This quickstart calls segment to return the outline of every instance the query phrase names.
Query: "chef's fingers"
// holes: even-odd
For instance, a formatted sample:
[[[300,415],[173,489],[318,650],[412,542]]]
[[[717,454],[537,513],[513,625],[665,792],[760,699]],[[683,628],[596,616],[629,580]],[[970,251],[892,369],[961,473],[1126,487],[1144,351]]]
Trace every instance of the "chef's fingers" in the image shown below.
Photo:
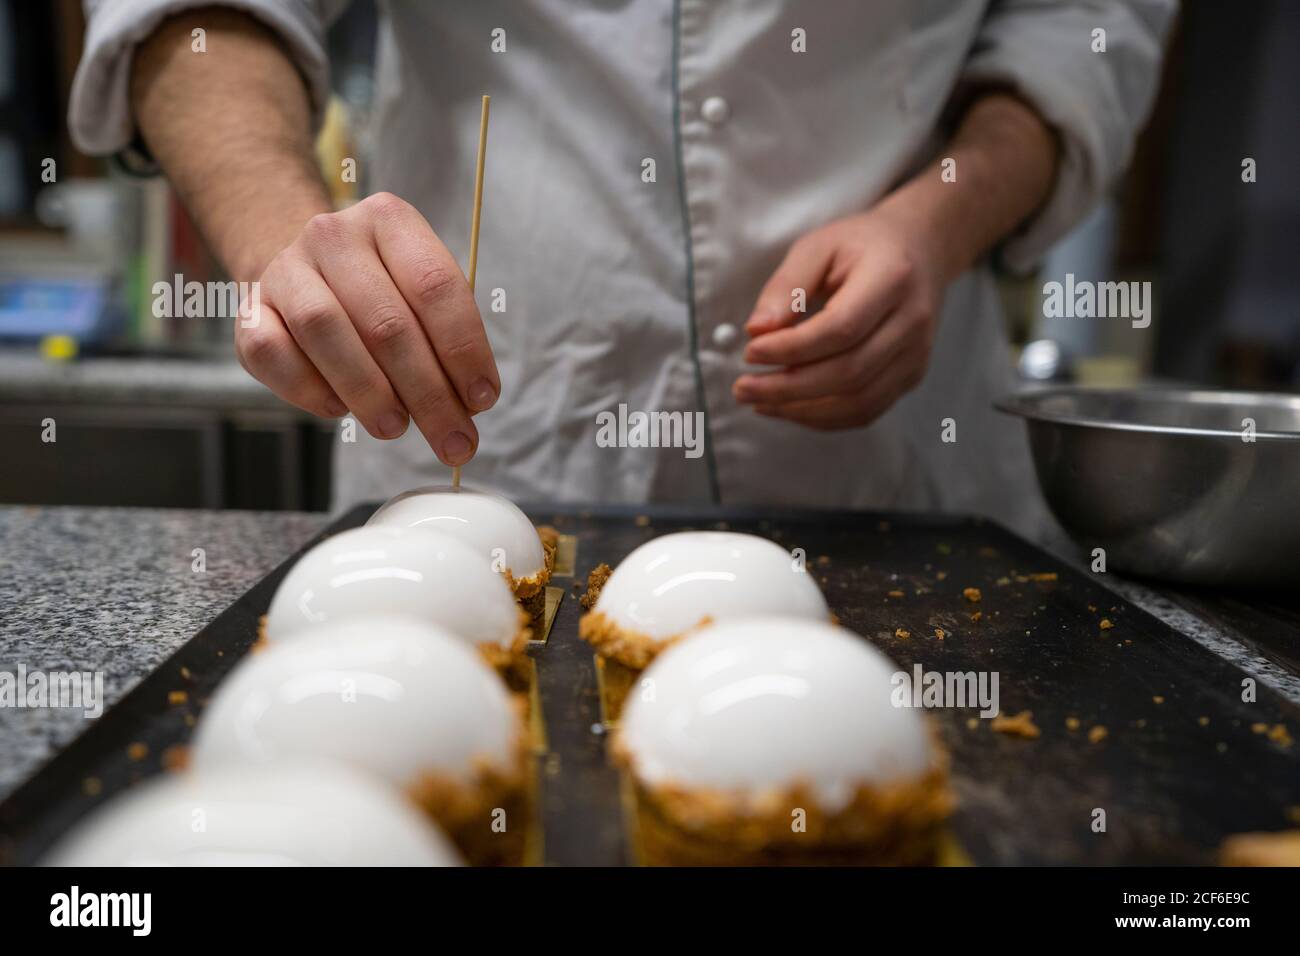
[[[367,431],[377,439],[394,439],[404,434],[409,422],[406,410],[394,392],[388,380],[366,348],[348,315],[314,265],[304,260],[293,259],[284,263],[276,279],[273,305],[281,314],[287,328],[303,352]]]
[[[395,285],[373,247],[366,245],[320,249],[316,258],[326,283],[350,318],[361,339],[433,451],[443,463],[452,466],[463,464],[473,456],[478,436],[470,416],[440,366],[422,326]]]
[[[263,301],[258,307],[254,316],[243,303],[235,334],[236,355],[245,370],[283,400],[314,415],[331,418],[341,417],[348,409],[303,353],[285,326],[282,318],[274,308]]]
[[[848,350],[864,339],[900,302],[907,290],[912,269],[899,261],[875,262],[867,259],[854,269],[817,314],[791,328],[783,329],[752,339],[746,347],[745,360],[750,364],[790,366],[816,361]]]
[[[879,377],[864,389],[852,395],[838,395],[775,405],[756,405],[754,411],[764,416],[780,418],[820,431],[840,430],[868,425],[892,406],[895,401],[918,383],[923,377],[925,368],[924,357],[913,355],[909,352],[906,360],[901,358],[891,363]]]
[[[833,259],[834,247],[830,237],[817,233],[812,233],[801,238],[792,244],[785,257],[759,294],[755,307],[745,326],[746,332],[751,336],[758,336],[794,324],[804,315],[795,311],[796,297],[801,295],[804,305],[813,297],[822,286]]]
[[[396,285],[422,323],[442,367],[454,385],[462,404],[473,414],[493,407],[500,393],[500,380],[483,322],[467,280],[451,254],[418,210],[393,195],[380,193],[362,202],[374,205],[371,220],[379,256]]]
[[[772,405],[828,396],[853,393],[867,386],[903,351],[916,328],[897,312],[880,326],[878,330],[852,349],[819,361],[768,372],[745,374],[736,380],[732,392],[738,401],[751,404]]]

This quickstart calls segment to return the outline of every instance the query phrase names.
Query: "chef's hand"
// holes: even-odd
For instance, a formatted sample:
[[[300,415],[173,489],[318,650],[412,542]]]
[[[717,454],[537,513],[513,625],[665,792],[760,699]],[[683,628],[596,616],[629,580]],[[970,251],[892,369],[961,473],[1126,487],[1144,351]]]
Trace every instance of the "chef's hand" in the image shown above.
[[[971,90],[958,129],[941,156],[867,212],[833,222],[798,239],[763,290],[746,328],[751,337],[744,358],[754,364],[782,366],[777,372],[744,375],[733,385],[736,398],[763,413],[827,431],[869,424],[925,377],[944,288],[1001,240],[1012,234],[1049,198],[1061,149],[1055,133],[1029,104],[1005,89]],[[809,303],[825,300],[821,310],[805,318],[792,312],[792,290],[805,289]]]
[[[734,396],[762,415],[783,418],[821,431],[868,425],[922,380],[928,365],[944,283],[931,238],[901,208],[887,200],[871,211],[836,221],[798,238],[763,290],[745,328],[751,337],[744,356],[750,364],[783,366],[777,371],[742,375],[733,386]],[[819,300],[825,304],[807,317],[793,312],[796,290],[802,290],[809,308]]]
[[[317,415],[336,418],[350,411],[375,438],[392,439],[403,435],[411,418],[436,454],[447,465],[460,465],[472,458],[479,439],[471,415],[490,408],[499,396],[500,382],[477,305],[457,262],[417,210],[396,196],[380,192],[341,212],[316,215],[266,267],[260,279],[260,315],[254,319],[245,311],[236,324],[236,346],[240,361],[250,373],[286,401]]]

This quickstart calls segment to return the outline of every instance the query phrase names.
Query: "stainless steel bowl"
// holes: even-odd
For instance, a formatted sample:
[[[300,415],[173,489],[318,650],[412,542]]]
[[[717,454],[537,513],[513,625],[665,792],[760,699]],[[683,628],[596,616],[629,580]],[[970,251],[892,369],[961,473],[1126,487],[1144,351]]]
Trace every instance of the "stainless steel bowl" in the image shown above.
[[[1300,395],[1153,388],[1116,390],[1052,387],[1018,393],[995,403],[999,410],[1025,417],[1038,480],[1057,519],[1084,549],[1105,548],[1108,569],[1212,586],[1277,588],[1300,585]],[[1254,421],[1254,442],[1244,440],[1246,418]]]

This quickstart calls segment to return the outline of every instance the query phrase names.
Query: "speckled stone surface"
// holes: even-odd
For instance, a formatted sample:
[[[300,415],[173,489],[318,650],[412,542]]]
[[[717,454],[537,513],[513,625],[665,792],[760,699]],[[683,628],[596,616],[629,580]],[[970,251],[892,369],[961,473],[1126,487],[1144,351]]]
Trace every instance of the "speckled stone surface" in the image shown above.
[[[15,674],[20,663],[30,671],[102,671],[106,709],[257,581],[323,528],[329,519],[322,514],[0,506],[0,670]],[[0,800],[88,726],[82,710],[48,708],[21,709],[0,706]],[[205,549],[206,571],[192,569],[194,548]]]

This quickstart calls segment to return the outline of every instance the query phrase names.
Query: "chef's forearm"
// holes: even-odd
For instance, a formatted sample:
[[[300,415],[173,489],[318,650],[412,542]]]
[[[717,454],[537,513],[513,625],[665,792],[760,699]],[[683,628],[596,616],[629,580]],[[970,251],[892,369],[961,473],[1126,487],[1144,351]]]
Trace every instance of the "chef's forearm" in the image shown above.
[[[945,278],[950,281],[1023,224],[1048,198],[1055,178],[1059,149],[1055,134],[1031,108],[1016,97],[1003,93],[989,93],[974,101],[966,111],[948,148],[924,171],[886,198],[884,204],[893,205],[926,228],[935,247],[936,259]]]
[[[132,67],[131,102],[134,119],[145,140],[218,257],[237,280],[255,280],[273,257],[293,240],[310,217],[333,208],[314,160],[308,92],[299,73],[275,37],[249,16],[224,8],[193,10],[167,20],[137,48]],[[206,53],[192,52],[191,31],[199,27],[206,32]]]

